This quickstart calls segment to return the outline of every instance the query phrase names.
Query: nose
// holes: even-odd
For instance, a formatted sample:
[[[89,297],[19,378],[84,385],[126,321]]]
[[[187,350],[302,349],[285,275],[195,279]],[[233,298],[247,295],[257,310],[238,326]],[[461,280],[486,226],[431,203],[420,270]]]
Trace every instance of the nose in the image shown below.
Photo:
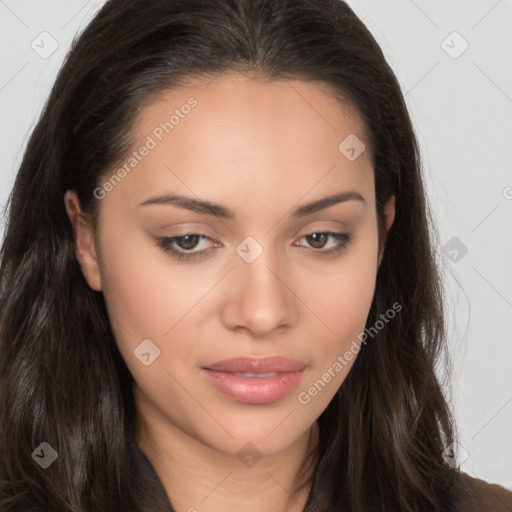
[[[223,306],[222,315],[222,321],[228,329],[248,332],[254,338],[267,338],[275,331],[289,327],[296,323],[298,316],[296,297],[293,292],[293,283],[289,283],[292,274],[286,270],[286,265],[280,264],[276,255],[272,251],[267,249],[254,261],[250,263],[240,259],[231,273],[227,295],[227,299]]]

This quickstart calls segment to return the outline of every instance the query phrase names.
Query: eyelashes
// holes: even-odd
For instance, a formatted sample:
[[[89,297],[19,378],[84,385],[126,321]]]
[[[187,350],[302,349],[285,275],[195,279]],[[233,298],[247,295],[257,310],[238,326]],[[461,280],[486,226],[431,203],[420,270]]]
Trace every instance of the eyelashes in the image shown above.
[[[205,257],[215,250],[215,247],[210,247],[200,250],[194,250],[200,242],[207,241],[213,241],[210,237],[197,233],[188,233],[179,236],[171,237],[156,237],[157,246],[177,260],[188,260]],[[328,231],[316,231],[304,236],[299,239],[313,239],[312,243],[316,244],[318,243],[323,247],[309,247],[309,251],[315,256],[326,257],[339,253],[351,245],[352,239],[352,235],[348,233],[343,233]],[[324,240],[333,239],[337,245],[328,249],[324,249]]]

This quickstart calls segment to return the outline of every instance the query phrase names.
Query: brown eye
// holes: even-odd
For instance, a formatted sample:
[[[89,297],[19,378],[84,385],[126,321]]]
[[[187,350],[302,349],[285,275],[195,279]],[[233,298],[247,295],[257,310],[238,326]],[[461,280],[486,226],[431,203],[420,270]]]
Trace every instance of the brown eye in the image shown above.
[[[175,238],[176,245],[185,250],[191,250],[195,248],[201,239],[201,235],[193,234],[191,235],[187,235]]]
[[[214,242],[211,238],[205,235],[193,233],[172,237],[156,238],[157,246],[177,259],[199,258],[208,254],[215,248],[211,246],[198,250],[194,250],[203,244],[200,242]]]
[[[302,237],[311,249],[312,253],[322,256],[329,256],[341,251],[350,245],[353,236],[347,233],[341,233],[324,231],[322,232],[315,232]],[[329,243],[329,239],[336,241],[331,247],[325,248]]]
[[[308,241],[308,242],[313,248],[320,249],[324,246],[326,242],[329,238],[329,234],[322,232],[320,233],[314,233],[310,235],[305,236],[305,237]]]

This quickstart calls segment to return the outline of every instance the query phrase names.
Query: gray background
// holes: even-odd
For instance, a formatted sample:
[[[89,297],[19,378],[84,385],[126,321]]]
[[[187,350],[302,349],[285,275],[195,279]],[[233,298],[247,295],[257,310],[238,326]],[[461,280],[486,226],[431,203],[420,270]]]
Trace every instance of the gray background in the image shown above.
[[[510,265],[512,250],[512,30],[512,2],[508,0],[451,1],[433,0],[351,0],[350,4],[377,39],[402,86],[421,146],[426,184],[439,229],[439,257],[442,263],[447,293],[446,313],[454,372],[453,388],[450,394],[461,435],[459,441],[462,448],[461,468],[471,475],[512,488],[512,370],[512,273]],[[0,0],[0,98],[1,118],[0,207],[5,205],[28,135],[36,120],[73,37],[91,18],[104,0]],[[59,46],[51,55],[45,55],[52,50],[53,39]],[[0,238],[4,229],[3,216],[0,220]]]

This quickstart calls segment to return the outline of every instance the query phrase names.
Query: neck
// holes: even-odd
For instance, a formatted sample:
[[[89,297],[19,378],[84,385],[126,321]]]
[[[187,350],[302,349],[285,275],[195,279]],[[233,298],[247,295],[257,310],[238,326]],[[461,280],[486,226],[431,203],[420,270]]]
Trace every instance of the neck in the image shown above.
[[[152,420],[151,424],[144,422],[140,416],[137,443],[153,466],[162,483],[174,510],[193,512],[212,512],[221,510],[238,509],[247,512],[266,512],[270,510],[282,512],[303,512],[311,487],[310,482],[304,489],[292,496],[299,468],[303,468],[308,453],[317,448],[318,442],[318,425],[315,421],[312,427],[282,451],[264,456],[258,460],[247,458],[245,462],[235,455],[220,452],[196,439],[191,437],[171,423],[163,419],[159,422]],[[314,465],[314,459],[305,477],[311,479]]]

